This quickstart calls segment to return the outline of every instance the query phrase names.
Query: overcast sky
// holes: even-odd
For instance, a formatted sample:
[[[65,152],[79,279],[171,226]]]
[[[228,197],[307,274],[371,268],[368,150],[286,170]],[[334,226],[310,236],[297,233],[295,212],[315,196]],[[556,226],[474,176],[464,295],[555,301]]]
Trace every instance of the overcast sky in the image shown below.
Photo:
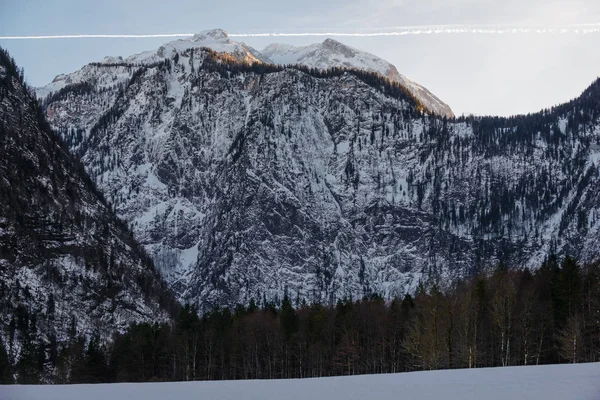
[[[600,1],[596,0],[364,0],[314,0],[278,1],[130,0],[0,0],[0,36],[15,35],[175,33],[221,28],[231,33],[260,32],[341,31],[350,32],[396,26],[441,24],[498,24],[551,26],[600,22]],[[600,33],[580,34],[529,34],[496,35],[458,34],[387,37],[335,38],[356,48],[371,52],[393,63],[401,73],[425,86],[450,105],[457,115],[464,113],[504,115],[532,112],[569,100],[579,94],[600,75]],[[7,48],[19,64],[24,67],[30,85],[43,86],[60,73],[68,73],[107,55],[128,55],[157,47],[168,39],[81,39],[18,41],[0,40],[0,46]],[[326,37],[284,38],[238,38],[259,50],[274,41],[299,45],[322,41]]]

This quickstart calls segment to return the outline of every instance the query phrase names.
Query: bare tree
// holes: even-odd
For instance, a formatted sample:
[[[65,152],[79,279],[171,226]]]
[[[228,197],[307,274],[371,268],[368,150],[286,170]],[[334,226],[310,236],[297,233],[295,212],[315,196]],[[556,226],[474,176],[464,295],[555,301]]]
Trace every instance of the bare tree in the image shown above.
[[[498,273],[497,280],[497,285],[492,302],[492,316],[494,324],[498,330],[500,338],[500,355],[502,366],[507,366],[510,362],[510,342],[513,325],[513,311],[516,300],[516,292],[514,284],[506,270]]]
[[[581,356],[583,349],[583,339],[582,335],[583,331],[583,323],[579,314],[576,314],[569,317],[565,326],[561,331],[559,335],[559,340],[560,348],[559,355],[566,360],[572,363],[576,363],[581,361]]]

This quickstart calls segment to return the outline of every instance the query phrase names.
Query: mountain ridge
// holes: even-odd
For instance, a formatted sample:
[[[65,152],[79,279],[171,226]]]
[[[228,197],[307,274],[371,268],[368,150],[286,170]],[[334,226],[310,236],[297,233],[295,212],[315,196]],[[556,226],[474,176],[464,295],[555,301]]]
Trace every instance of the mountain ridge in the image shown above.
[[[410,80],[398,72],[395,66],[381,58],[367,52],[353,48],[331,38],[327,38],[321,43],[317,43],[305,46],[284,45],[275,43],[267,46],[260,52],[277,64],[300,64],[315,68],[324,69],[335,67],[344,67],[364,69],[370,71],[376,72],[401,85],[407,89],[430,110],[437,115],[452,118],[454,114],[448,105],[444,103],[423,86]]]
[[[175,53],[185,51],[192,48],[200,49],[206,47],[218,52],[232,55],[237,61],[250,63],[277,64],[296,64],[318,69],[325,70],[338,67],[358,69],[377,73],[404,87],[431,112],[441,116],[454,117],[451,108],[444,103],[427,89],[400,74],[392,64],[372,54],[353,48],[335,40],[328,38],[324,42],[302,47],[296,47],[289,45],[285,45],[285,49],[294,53],[301,53],[299,57],[290,58],[278,53],[277,49],[283,45],[273,44],[268,46],[260,52],[242,42],[232,41],[223,29],[213,29],[198,33],[189,38],[181,39],[167,43],[156,50],[150,50],[127,57],[105,57],[99,63],[112,64],[148,64],[160,61],[165,58],[171,58]],[[45,86],[37,89],[38,96],[42,98],[67,86],[78,82],[77,73],[56,76],[52,82]],[[342,61],[337,57],[345,57]],[[316,54],[316,57],[308,57]]]

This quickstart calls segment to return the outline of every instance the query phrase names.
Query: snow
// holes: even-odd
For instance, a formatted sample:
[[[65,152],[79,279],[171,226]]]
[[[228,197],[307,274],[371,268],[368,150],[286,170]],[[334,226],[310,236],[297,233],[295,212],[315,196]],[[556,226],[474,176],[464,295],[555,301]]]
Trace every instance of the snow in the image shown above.
[[[600,398],[600,363],[581,364],[433,371],[381,375],[285,380],[208,381],[200,382],[100,384],[96,385],[8,386],[0,387],[2,398],[9,400],[31,400],[36,399],[57,400],[86,400],[142,398],[146,400],[180,399],[193,399],[230,400],[246,399],[277,400],[281,399],[314,400],[362,400],[433,399],[456,400],[479,399],[491,400],[498,399],[591,400]]]
[[[156,217],[160,214],[162,215],[168,208],[168,202],[161,202],[149,208],[139,217],[134,220],[136,224],[146,225],[155,220]]]
[[[268,62],[269,60],[265,59],[255,50],[248,46],[244,43],[231,40],[223,29],[214,29],[200,32],[191,37],[170,42],[162,46],[157,50],[146,51],[132,56],[125,59],[125,62],[132,63],[150,63],[162,60],[166,57],[171,57],[176,53],[183,54],[187,49],[195,48],[206,47],[218,52],[223,52],[239,56],[244,60],[252,62]]]
[[[567,119],[565,118],[560,118],[558,122],[558,126],[560,130],[560,131],[563,135],[566,134]]]
[[[147,173],[146,184],[149,188],[153,188],[159,190],[166,190],[167,186],[159,180],[157,176],[152,172],[150,168],[150,164],[145,164],[142,166],[148,166]]]
[[[361,51],[331,39],[327,39],[322,43],[317,43],[306,46],[296,47],[290,45],[278,44],[272,44],[263,49],[262,53],[274,62],[280,64],[301,64],[316,68],[324,69],[336,66],[344,67],[353,67],[377,72],[391,79],[401,79],[394,66],[388,62],[367,52]]]
[[[167,43],[157,49],[142,52],[125,58],[121,56],[108,56],[101,59],[100,64],[149,64],[173,57],[176,53],[181,54],[192,48],[209,48],[217,52],[224,52],[234,55],[239,61],[256,62],[271,62],[254,49],[244,43],[231,40],[223,29],[214,29],[201,32],[190,37]],[[85,81],[94,81],[98,89],[104,89],[127,81],[131,75],[131,71],[124,67],[99,68],[90,63],[80,70],[69,74],[61,74],[55,77],[51,83],[35,89],[38,98],[43,98],[69,85]],[[187,66],[188,60],[182,58],[182,62]],[[177,87],[170,89],[177,91]]]
[[[590,145],[588,160],[588,168],[592,164],[596,166],[600,166],[600,144],[599,144],[594,143]]]
[[[361,69],[378,73],[390,79],[399,83],[407,89],[429,109],[440,115],[453,116],[451,108],[424,87],[399,73],[395,66],[385,60],[370,53],[351,47],[332,39],[327,39],[323,42],[309,45],[296,47],[291,45],[276,43],[267,46],[261,52],[265,57],[278,64],[301,64],[312,68],[325,69],[333,67],[344,67]]]
[[[199,250],[198,245],[201,243],[198,243],[191,247],[187,249],[181,250],[180,257],[180,264],[190,269],[195,266],[196,262],[197,262]]]

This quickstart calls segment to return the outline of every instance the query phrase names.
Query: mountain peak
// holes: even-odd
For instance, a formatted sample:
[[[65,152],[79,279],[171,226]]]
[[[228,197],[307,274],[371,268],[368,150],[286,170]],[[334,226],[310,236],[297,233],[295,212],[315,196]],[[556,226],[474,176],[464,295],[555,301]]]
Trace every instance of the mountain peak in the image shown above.
[[[352,58],[356,56],[356,50],[336,40],[330,38],[326,38],[322,43],[322,47],[328,50],[336,53],[340,53],[344,56],[348,58]]]
[[[454,115],[450,107],[443,102],[424,87],[400,74],[394,65],[375,55],[349,46],[331,38],[327,38],[321,43],[298,47],[281,44],[269,45],[262,50],[262,54],[267,58],[278,64],[300,64],[319,69],[325,69],[336,67],[356,68],[378,73],[400,84],[410,92],[430,111],[441,116],[453,117]]]
[[[249,46],[242,42],[235,41],[230,39],[226,31],[222,29],[212,29],[199,32],[193,36],[173,41],[165,44],[156,50],[147,51],[127,58],[123,61],[138,63],[150,63],[159,61],[166,57],[171,57],[176,53],[182,53],[192,48],[206,47],[218,52],[223,52],[231,54],[240,61],[251,62],[271,62],[267,59],[260,56],[262,55]]]
[[[189,40],[193,42],[200,42],[208,40],[216,40],[220,41],[230,39],[226,31],[222,29],[213,29],[211,30],[201,31],[193,36]]]

